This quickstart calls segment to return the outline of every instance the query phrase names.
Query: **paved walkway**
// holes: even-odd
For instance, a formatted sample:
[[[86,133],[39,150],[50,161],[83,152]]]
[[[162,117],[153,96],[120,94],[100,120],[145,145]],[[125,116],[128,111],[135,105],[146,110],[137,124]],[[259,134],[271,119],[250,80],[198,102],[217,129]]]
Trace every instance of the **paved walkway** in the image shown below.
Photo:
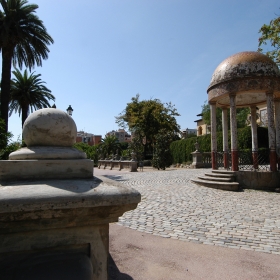
[[[138,190],[142,196],[142,201],[135,210],[127,212],[120,218],[118,224],[139,231],[163,237],[203,244],[214,245],[233,248],[257,251],[280,255],[280,194],[250,190],[242,192],[229,192],[198,186],[189,180],[208,171],[204,169],[192,169],[157,171],[131,173],[123,171],[106,171],[95,169],[95,175],[102,175]]]

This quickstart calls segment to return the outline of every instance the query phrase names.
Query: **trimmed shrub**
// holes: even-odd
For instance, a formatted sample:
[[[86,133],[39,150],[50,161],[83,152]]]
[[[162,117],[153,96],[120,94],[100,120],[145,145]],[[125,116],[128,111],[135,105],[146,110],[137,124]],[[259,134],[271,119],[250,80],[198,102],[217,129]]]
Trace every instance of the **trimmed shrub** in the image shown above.
[[[179,163],[180,164],[188,161],[192,161],[192,157],[191,153],[195,151],[195,147],[194,145],[197,139],[199,146],[199,150],[202,152],[211,152],[211,134],[206,135],[200,136],[196,138],[191,138],[179,140],[175,141],[171,143],[170,148],[173,159],[173,163],[175,164]],[[252,142],[251,127],[249,126],[244,128],[238,129],[237,135],[238,139],[238,149],[243,150],[247,149],[251,150],[252,146]],[[259,151],[261,151],[261,148],[268,148],[268,132],[267,128],[263,127],[257,127],[258,139],[258,143]],[[217,132],[217,150],[222,152],[223,148],[223,139],[222,132]],[[229,130],[228,141],[228,146],[230,151],[231,145],[231,139],[230,132]]]
[[[151,160],[144,160],[143,162],[143,166],[152,166],[152,164]]]
[[[88,159],[90,159],[94,161],[94,166],[97,166],[98,162],[98,155],[96,150],[97,146],[98,145],[91,146],[86,143],[78,142],[80,143],[76,143],[72,146],[75,148],[86,153]]]

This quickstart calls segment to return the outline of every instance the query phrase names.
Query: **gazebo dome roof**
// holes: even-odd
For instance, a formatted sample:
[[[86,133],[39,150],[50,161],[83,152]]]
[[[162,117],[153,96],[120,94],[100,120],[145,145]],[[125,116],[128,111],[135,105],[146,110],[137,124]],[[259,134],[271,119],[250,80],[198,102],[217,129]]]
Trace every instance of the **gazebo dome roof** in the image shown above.
[[[274,61],[267,56],[258,52],[250,51],[245,51],[233,55],[227,58],[219,64],[214,72],[208,89],[215,85],[232,80],[248,78],[259,77],[280,78],[280,72],[278,67]]]

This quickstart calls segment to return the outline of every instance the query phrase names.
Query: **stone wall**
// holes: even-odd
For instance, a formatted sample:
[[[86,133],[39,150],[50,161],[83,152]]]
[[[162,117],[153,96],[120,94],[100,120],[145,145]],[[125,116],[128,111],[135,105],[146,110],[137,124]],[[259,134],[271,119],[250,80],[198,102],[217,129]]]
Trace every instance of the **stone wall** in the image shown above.
[[[280,173],[278,172],[267,172],[247,171],[238,171],[237,174],[237,181],[240,185],[243,188],[247,189],[264,190],[269,190],[273,191],[277,188],[280,188]]]

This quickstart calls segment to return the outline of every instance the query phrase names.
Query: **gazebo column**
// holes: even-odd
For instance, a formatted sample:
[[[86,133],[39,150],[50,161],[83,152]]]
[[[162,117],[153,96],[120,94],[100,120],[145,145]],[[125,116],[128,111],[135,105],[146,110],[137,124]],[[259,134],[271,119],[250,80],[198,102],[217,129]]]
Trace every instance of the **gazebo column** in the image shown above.
[[[274,99],[275,113],[275,119],[276,137],[276,148],[278,160],[278,170],[280,170],[280,98],[276,98],[278,99]]]
[[[276,137],[274,123],[274,119],[273,100],[273,93],[269,92],[267,94],[266,92],[267,103],[267,107],[268,127],[269,144],[270,154],[270,167],[271,171],[277,171],[277,167],[276,164],[277,160],[276,151],[275,139]]]
[[[254,169],[258,169],[258,147],[257,130],[257,126],[256,119],[257,121],[256,114],[256,108],[255,106],[251,106],[250,108],[251,112],[251,125],[252,143],[252,153],[253,165]]]
[[[211,153],[212,165],[212,169],[217,169],[217,148],[216,131],[216,102],[209,102],[210,106],[211,118]]]
[[[229,165],[228,167],[228,123],[227,112],[227,108],[222,108],[222,119],[223,137],[223,158],[224,168],[227,169],[228,169]]]
[[[231,94],[229,95],[230,101],[230,115],[231,135],[231,146],[232,166],[232,171],[238,171],[238,153],[237,134],[237,130],[236,111],[236,94]]]

